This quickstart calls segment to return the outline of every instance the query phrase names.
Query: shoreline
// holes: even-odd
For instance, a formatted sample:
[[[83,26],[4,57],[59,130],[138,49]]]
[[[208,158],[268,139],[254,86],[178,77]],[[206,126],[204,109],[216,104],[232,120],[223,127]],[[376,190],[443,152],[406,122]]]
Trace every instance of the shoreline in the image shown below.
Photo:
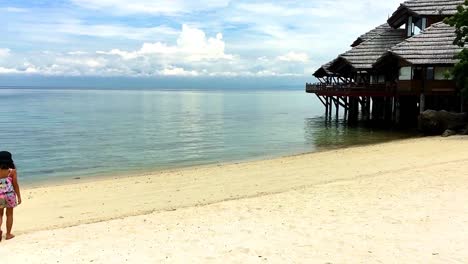
[[[58,179],[52,179],[33,181],[26,181],[20,184],[23,189],[29,189],[44,188],[52,186],[57,186],[70,185],[84,183],[89,183],[106,180],[116,180],[124,178],[140,177],[144,176],[167,173],[176,173],[180,171],[201,169],[206,168],[230,165],[235,165],[262,161],[283,159],[285,158],[301,156],[321,153],[325,152],[370,146],[392,143],[423,138],[432,138],[419,135],[417,135],[395,139],[391,139],[387,141],[377,142],[372,142],[361,144],[360,143],[340,146],[334,146],[327,148],[316,149],[315,151],[308,151],[289,154],[284,154],[263,156],[259,157],[227,161],[215,162],[208,162],[205,164],[195,165],[177,166],[169,168],[153,169],[147,168],[138,170],[133,175],[131,171],[119,172],[121,173],[112,172],[84,175],[77,174],[75,175],[64,177],[57,177]]]
[[[23,190],[23,203],[15,211],[15,239],[0,243],[0,252],[5,249],[7,263],[46,263],[52,260],[64,263],[107,262],[152,263],[185,263],[188,258],[198,263],[218,263],[222,261],[241,263],[271,262],[276,263],[306,262],[337,263],[465,263],[468,259],[468,251],[462,246],[468,243],[468,207],[465,202],[468,192],[468,156],[468,137],[457,136],[448,138],[432,137],[398,141],[246,163],[192,169],[135,177]]]
[[[387,156],[379,151],[382,147],[396,154],[401,152],[401,146],[409,145],[428,144],[436,142],[464,141],[463,137],[444,139],[437,137],[408,139],[377,144],[324,151],[272,159],[221,165],[211,165],[115,178],[96,179],[88,181],[78,180],[70,184],[28,188],[22,190],[23,203],[17,210],[18,214],[16,228],[18,234],[47,229],[54,229],[121,218],[160,211],[171,211],[175,209],[211,204],[220,202],[283,192],[316,185],[355,179],[387,170],[395,170],[394,164],[388,164]],[[382,164],[381,168],[367,168],[365,160],[376,158]],[[346,172],[346,165],[352,170],[359,170],[358,174]],[[399,169],[410,169],[417,164],[407,164]],[[368,151],[379,153],[379,157],[369,157]],[[35,221],[31,221],[21,215],[34,215]],[[340,164],[336,168],[328,166],[329,162]],[[396,163],[405,164],[407,160],[397,159]],[[44,210],[54,212],[52,215],[44,214]],[[360,156],[368,157],[363,160],[355,158]],[[136,197],[137,205],[131,202]],[[116,199],[123,199],[120,205]],[[96,205],[96,200],[103,203]],[[313,177],[307,177],[310,172]],[[423,164],[428,162],[420,160]]]

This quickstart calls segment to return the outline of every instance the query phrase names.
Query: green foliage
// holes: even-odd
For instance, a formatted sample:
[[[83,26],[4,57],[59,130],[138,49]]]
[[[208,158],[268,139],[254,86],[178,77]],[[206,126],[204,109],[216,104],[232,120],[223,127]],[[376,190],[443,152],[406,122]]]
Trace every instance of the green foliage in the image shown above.
[[[455,66],[453,73],[458,86],[460,87],[463,95],[468,100],[468,51],[465,45],[468,40],[468,0],[465,0],[465,4],[458,7],[458,11],[455,15],[451,17],[446,19],[445,22],[452,26],[456,27],[456,34],[457,36],[454,42],[454,44],[464,48],[457,56],[460,61]]]
[[[457,39],[456,37],[454,44],[458,45],[463,48],[468,40],[468,0],[465,0],[465,1],[464,5],[460,5],[458,8],[458,12],[453,16],[449,18],[447,18],[445,22],[452,26],[456,28]]]
[[[446,70],[445,72],[444,70],[443,76],[444,74],[444,79],[447,80],[452,80],[453,78],[453,72],[450,70]]]
[[[457,56],[457,57],[460,61],[455,66],[453,72],[453,74],[458,85],[462,90],[462,94],[463,94],[465,98],[468,98],[468,49],[464,48]]]

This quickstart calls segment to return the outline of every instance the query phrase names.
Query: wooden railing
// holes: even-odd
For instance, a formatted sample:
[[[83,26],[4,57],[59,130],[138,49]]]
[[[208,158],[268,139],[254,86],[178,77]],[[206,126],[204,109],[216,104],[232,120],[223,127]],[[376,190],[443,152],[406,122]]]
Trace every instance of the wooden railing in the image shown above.
[[[357,84],[353,83],[343,84],[336,84],[314,83],[316,84],[306,83],[306,93],[315,93],[338,92],[388,92],[388,93],[396,91],[396,84]]]

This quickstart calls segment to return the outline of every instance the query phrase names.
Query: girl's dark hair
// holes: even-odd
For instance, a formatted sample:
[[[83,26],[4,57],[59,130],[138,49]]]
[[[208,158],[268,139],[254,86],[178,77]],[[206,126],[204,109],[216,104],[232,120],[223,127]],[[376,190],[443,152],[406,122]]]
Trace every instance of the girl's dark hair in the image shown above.
[[[0,169],[4,170],[7,169],[16,169],[14,162],[12,158],[12,154],[10,152],[6,151],[0,151]]]
[[[16,167],[13,161],[0,161],[0,169],[4,170],[7,169],[16,169]]]

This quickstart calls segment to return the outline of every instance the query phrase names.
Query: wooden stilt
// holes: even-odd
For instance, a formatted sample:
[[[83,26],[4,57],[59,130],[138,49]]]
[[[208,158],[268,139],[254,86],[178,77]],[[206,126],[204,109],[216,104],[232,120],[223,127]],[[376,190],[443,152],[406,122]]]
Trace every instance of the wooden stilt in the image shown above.
[[[334,99],[335,103],[335,107],[336,117],[335,117],[338,122],[339,116],[339,98],[337,97]]]
[[[366,99],[366,119],[367,121],[370,120],[371,110],[371,97],[367,96]]]
[[[317,97],[326,108],[326,104],[319,95],[316,94]]]
[[[343,100],[345,103],[344,119],[347,120],[348,118],[348,114],[349,110],[348,112],[349,108],[348,97],[344,97]]]
[[[327,120],[328,118],[328,112],[329,104],[329,100],[328,96],[324,96],[325,98],[325,103],[326,101],[325,106],[325,116]]]
[[[420,96],[420,113],[424,112],[425,110],[425,96],[426,95],[422,94]]]

